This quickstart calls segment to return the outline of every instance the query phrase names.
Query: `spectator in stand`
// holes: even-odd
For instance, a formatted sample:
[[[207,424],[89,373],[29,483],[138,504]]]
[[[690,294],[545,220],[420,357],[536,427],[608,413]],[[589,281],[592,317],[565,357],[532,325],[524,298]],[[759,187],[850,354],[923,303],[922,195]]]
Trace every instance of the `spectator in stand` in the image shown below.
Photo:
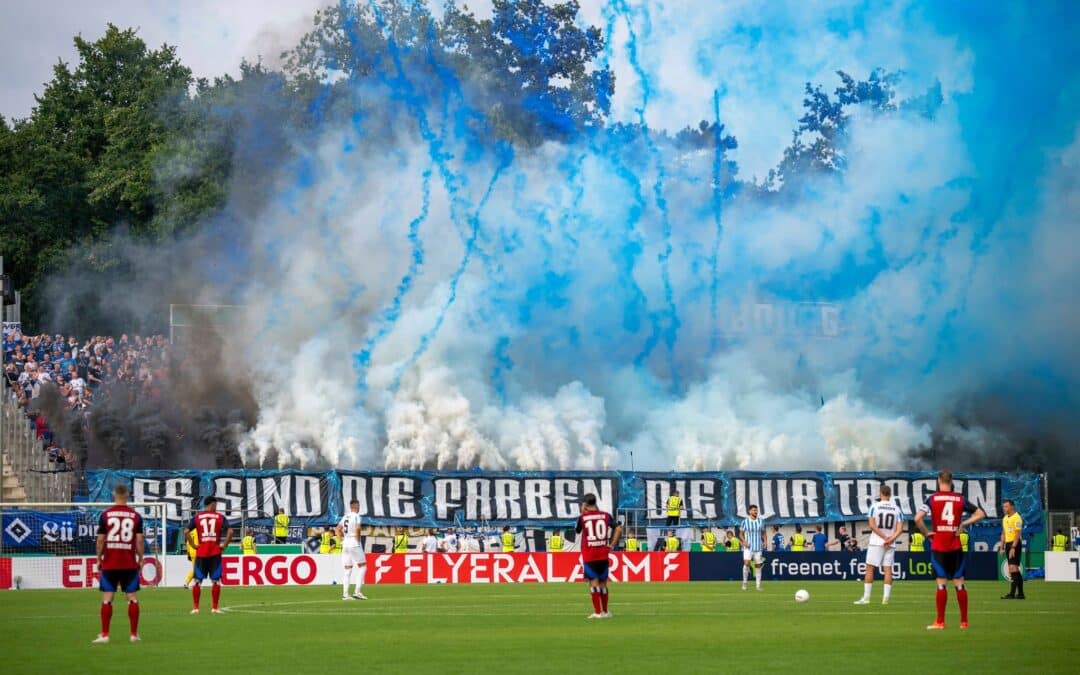
[[[837,539],[838,547],[840,551],[848,550],[848,541],[850,538],[848,534],[845,526],[840,526],[838,530]]]
[[[829,544],[827,535],[823,531],[823,526],[820,524],[816,526],[816,530],[812,537],[813,548],[814,552],[826,552]]]

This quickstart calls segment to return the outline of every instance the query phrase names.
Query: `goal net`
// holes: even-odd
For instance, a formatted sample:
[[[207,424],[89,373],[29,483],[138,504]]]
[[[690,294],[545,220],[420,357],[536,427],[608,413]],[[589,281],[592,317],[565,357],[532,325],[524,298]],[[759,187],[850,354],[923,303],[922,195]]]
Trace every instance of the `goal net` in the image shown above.
[[[96,553],[97,528],[101,512],[114,504],[108,503],[0,503],[0,589],[89,588],[97,586],[98,576]],[[142,587],[155,587],[165,580],[166,548],[170,536],[177,537],[175,523],[171,532],[163,503],[129,503],[143,517],[144,533],[144,559],[139,581]]]

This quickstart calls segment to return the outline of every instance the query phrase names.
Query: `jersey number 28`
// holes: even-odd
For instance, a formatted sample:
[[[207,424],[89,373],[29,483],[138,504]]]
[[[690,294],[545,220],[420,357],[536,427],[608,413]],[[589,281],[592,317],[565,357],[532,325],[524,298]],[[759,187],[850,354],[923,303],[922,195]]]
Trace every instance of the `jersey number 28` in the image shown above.
[[[133,539],[135,522],[132,518],[107,517],[108,528],[108,532],[106,536],[107,541],[114,542],[130,543]]]

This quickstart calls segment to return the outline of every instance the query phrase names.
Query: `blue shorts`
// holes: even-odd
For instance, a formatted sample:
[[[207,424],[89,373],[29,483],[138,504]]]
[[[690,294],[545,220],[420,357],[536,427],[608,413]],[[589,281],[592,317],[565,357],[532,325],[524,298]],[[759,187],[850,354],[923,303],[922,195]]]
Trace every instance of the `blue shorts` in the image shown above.
[[[936,577],[950,580],[963,578],[966,566],[967,556],[960,550],[954,551],[931,551],[931,561]]]
[[[99,575],[100,591],[113,593],[117,592],[132,593],[137,593],[140,589],[139,582],[140,570],[102,570]]]
[[[195,559],[194,566],[195,579],[201,581],[208,578],[212,581],[220,581],[222,573],[222,555],[216,555],[208,557],[198,557]]]
[[[609,574],[609,560],[601,560],[599,561],[587,561],[583,563],[583,571],[586,579],[591,580],[607,581]]]

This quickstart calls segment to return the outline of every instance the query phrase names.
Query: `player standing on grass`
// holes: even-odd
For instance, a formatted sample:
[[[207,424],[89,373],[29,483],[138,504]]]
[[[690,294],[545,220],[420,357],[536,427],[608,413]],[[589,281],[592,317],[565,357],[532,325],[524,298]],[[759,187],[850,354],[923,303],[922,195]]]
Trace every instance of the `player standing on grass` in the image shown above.
[[[766,543],[766,531],[762,520],[758,516],[758,506],[750,505],[748,512],[748,517],[743,519],[739,526],[740,541],[742,545],[744,565],[742,575],[742,590],[747,590],[750,570],[752,563],[754,566],[754,573],[756,584],[756,590],[761,590],[763,559],[763,553]]]
[[[891,499],[891,488],[887,485],[880,485],[880,499],[870,507],[868,525],[872,531],[866,556],[866,571],[864,579],[864,593],[862,598],[853,603],[857,605],[864,605],[869,603],[876,568],[882,569],[884,580],[884,591],[882,605],[888,605],[893,579],[892,572],[895,556],[894,542],[902,532],[903,515],[899,508]]]
[[[938,473],[938,491],[931,495],[916,515],[915,522],[922,534],[931,539],[931,560],[937,581],[936,604],[937,613],[935,622],[927,627],[928,630],[943,630],[945,626],[945,612],[948,599],[947,580],[952,579],[955,587],[960,611],[960,629],[968,629],[968,597],[964,582],[964,572],[966,561],[958,534],[961,530],[985,518],[984,511],[968,502],[965,498],[952,490],[952,475],[950,471],[944,470]],[[927,514],[931,515],[933,534],[929,531],[923,521]],[[973,513],[968,519],[963,519],[963,513]]]
[[[204,499],[204,510],[196,514],[189,523],[184,535],[186,540],[191,541],[191,532],[197,532],[198,540],[195,562],[195,581],[192,587],[193,605],[192,615],[199,612],[202,581],[209,577],[212,583],[212,613],[220,613],[219,603],[221,590],[220,583],[222,571],[222,554],[232,540],[233,530],[223,515],[217,512],[216,497],[210,496]]]
[[[115,505],[104,510],[100,516],[97,530],[96,547],[100,589],[102,593],[101,618],[101,632],[92,644],[108,644],[112,611],[112,600],[119,589],[124,592],[128,601],[128,612],[131,643],[141,640],[137,632],[140,611],[137,595],[144,548],[143,520],[138,513],[126,505],[129,494],[128,488],[124,485],[117,485],[113,492]]]
[[[362,593],[362,589],[366,568],[366,558],[360,536],[361,518],[359,511],[359,501],[355,499],[350,502],[350,512],[346,513],[336,527],[336,534],[343,543],[341,557],[343,568],[343,600],[350,600],[354,599],[367,600],[366,596]],[[355,592],[349,596],[349,586],[352,578],[354,565],[356,570]]]
[[[609,571],[609,553],[618,544],[621,534],[621,526],[616,526],[612,532],[613,517],[608,513],[598,510],[596,495],[589,493],[583,497],[581,512],[574,531],[581,535],[581,554],[584,576],[589,582],[594,612],[587,618],[592,619],[611,618],[611,614],[608,610],[608,593],[607,582]]]

